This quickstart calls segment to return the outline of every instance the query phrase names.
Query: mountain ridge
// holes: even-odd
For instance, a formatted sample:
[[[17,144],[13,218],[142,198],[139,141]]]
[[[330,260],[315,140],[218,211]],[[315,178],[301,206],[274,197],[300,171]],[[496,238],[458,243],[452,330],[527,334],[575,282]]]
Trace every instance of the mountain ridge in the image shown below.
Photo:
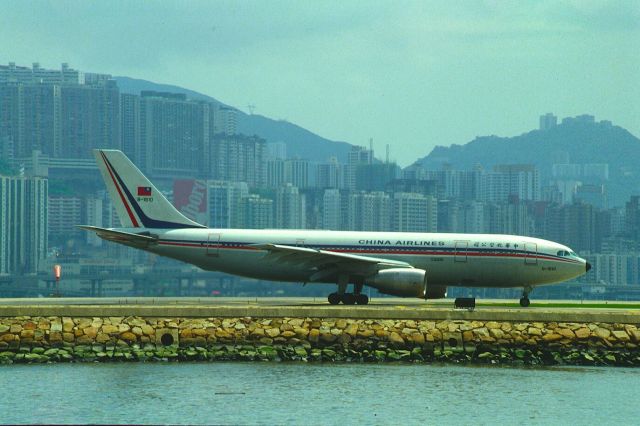
[[[123,76],[114,76],[116,81],[122,93],[140,94],[142,90],[151,90],[185,94],[190,99],[212,102],[238,111],[238,132],[247,135],[257,135],[265,139],[269,142],[284,142],[287,147],[287,156],[292,157],[298,157],[317,162],[324,162],[334,155],[339,161],[346,162],[348,152],[353,145],[343,141],[333,141],[322,137],[310,131],[290,122],[281,120],[274,120],[264,116],[255,114],[247,114],[237,108],[226,104],[214,98],[195,91],[174,85],[157,83],[151,81]]]
[[[640,169],[636,163],[640,155],[640,140],[624,128],[614,125],[607,121],[592,122],[575,117],[564,120],[561,124],[545,130],[533,130],[514,137],[480,136],[463,145],[437,146],[426,156],[412,164],[439,171],[445,163],[454,169],[469,170],[478,164],[485,168],[490,168],[499,164],[533,164],[538,167],[543,182],[551,178],[553,164],[609,164],[609,180],[607,184],[610,200],[616,204],[624,202],[630,195],[640,193]]]

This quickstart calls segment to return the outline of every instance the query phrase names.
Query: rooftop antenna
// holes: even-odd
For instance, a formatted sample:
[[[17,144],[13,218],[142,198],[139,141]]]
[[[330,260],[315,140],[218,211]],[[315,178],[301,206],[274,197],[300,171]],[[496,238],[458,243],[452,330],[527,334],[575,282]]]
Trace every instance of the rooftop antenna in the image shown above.
[[[370,150],[369,157],[369,164],[371,164],[373,160],[373,138],[370,138],[369,141],[369,152]]]
[[[390,145],[388,144],[386,144],[386,163],[389,164],[390,149]]]
[[[247,107],[249,109],[250,115],[253,115],[253,113],[256,108],[257,107],[253,104],[248,104]]]

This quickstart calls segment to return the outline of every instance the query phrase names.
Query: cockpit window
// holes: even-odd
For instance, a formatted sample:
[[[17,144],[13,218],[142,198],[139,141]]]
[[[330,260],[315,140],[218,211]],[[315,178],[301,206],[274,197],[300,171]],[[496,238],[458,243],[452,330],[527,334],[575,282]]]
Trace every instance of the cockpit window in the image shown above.
[[[562,257],[578,257],[578,256],[575,252],[571,251],[561,250],[557,252],[557,256]]]

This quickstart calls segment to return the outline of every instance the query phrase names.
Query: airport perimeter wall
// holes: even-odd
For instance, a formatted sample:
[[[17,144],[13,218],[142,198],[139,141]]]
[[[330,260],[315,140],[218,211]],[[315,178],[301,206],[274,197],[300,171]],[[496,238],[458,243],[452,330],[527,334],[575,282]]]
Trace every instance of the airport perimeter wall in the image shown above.
[[[265,360],[333,362],[353,361],[362,362],[385,362],[389,361],[430,362],[503,363],[521,365],[601,365],[640,366],[640,323],[638,314],[623,316],[624,322],[526,320],[516,319],[506,320],[472,319],[432,318],[424,319],[402,318],[410,315],[398,313],[398,318],[349,318],[345,311],[331,317],[308,316],[288,317],[267,315],[259,316],[153,316],[91,315],[97,312],[85,309],[86,315],[7,315],[10,310],[0,310],[0,363],[115,361]],[[461,317],[475,314],[462,312]]]

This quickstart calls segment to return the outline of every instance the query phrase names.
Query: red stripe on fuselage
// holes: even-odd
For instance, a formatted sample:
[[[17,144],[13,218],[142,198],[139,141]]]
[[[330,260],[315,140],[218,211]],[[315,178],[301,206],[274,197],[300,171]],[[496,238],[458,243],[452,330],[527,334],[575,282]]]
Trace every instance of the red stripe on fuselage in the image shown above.
[[[120,196],[121,200],[125,207],[134,227],[140,227],[136,219],[121,190],[106,159],[106,156],[101,151],[101,155],[114,184]]]

